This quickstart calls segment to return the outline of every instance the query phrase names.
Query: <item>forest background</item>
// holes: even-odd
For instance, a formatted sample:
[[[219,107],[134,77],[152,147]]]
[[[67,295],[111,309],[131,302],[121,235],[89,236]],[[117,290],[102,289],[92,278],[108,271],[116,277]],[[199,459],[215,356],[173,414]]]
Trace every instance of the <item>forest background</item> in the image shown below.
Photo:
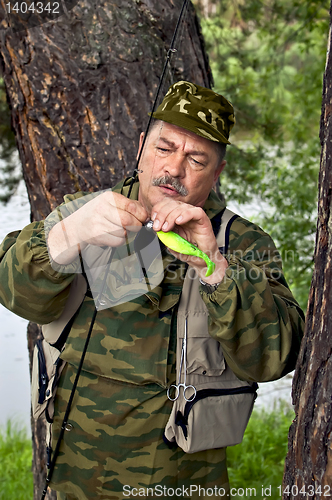
[[[214,78],[214,90],[221,93],[233,103],[237,122],[231,137],[232,146],[227,149],[227,167],[220,179],[221,189],[227,200],[240,204],[242,213],[248,212],[248,218],[257,222],[272,235],[282,255],[286,277],[298,301],[306,309],[312,273],[317,214],[317,189],[320,153],[319,130],[322,93],[322,84],[329,27],[329,0],[217,0],[193,0],[198,12]],[[17,155],[15,140],[10,123],[10,116],[3,82],[0,78],[0,160],[0,200],[5,203],[13,193],[22,174]]]

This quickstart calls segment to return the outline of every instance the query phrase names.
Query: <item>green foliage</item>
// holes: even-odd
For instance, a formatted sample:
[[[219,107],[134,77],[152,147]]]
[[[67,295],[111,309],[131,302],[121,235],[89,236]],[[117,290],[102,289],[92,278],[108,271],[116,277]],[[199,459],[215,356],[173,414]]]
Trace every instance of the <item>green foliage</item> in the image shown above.
[[[31,440],[27,438],[26,432],[17,428],[8,422],[6,429],[0,429],[0,500],[27,500],[33,498],[33,479],[31,470],[32,456],[32,449]]]
[[[320,151],[319,132],[322,87],[329,23],[329,0],[323,0],[233,0],[209,0],[210,15],[203,15],[201,21],[215,81],[214,89],[227,97],[234,105],[237,122],[227,155],[228,164],[221,179],[221,187],[227,199],[243,204],[261,201],[268,210],[262,210],[259,215],[252,217],[272,235],[286,260],[284,264],[286,276],[302,307],[306,307],[313,266],[314,239],[316,230],[317,190]]]
[[[243,443],[227,449],[228,470],[231,489],[232,487],[237,489],[256,488],[256,498],[265,498],[262,494],[262,487],[267,488],[271,486],[271,495],[266,497],[272,500],[280,498],[280,487],[282,483],[285,457],[287,453],[287,439],[289,428],[294,418],[294,411],[282,403],[278,408],[271,412],[267,412],[264,410],[254,410],[245,433]],[[235,499],[244,498],[243,495],[231,497]],[[243,493],[240,489],[239,493]]]

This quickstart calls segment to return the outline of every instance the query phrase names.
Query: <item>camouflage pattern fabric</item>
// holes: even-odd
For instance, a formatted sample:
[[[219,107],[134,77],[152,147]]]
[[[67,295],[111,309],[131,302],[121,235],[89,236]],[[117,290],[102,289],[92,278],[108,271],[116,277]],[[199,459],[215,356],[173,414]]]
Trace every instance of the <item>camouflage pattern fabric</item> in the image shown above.
[[[169,89],[162,102],[153,114],[153,118],[167,122],[181,127],[214,142],[220,142],[226,144],[231,144],[228,140],[230,132],[235,123],[234,110],[232,104],[221,95],[214,92],[210,89],[185,81],[179,81],[172,85]]]
[[[68,500],[121,499],[139,496],[157,498],[189,498],[198,499],[205,495],[216,498],[229,496],[225,449],[211,450],[188,455],[178,448],[169,449],[161,437],[172,406],[166,395],[166,386],[175,381],[176,311],[184,275],[184,265],[164,251],[165,278],[159,287],[136,299],[98,312],[81,378],[78,386],[51,486],[62,493],[59,498]],[[230,264],[225,279],[214,293],[208,294],[201,290],[202,297],[209,310],[209,331],[221,344],[226,360],[238,377],[249,380],[266,381],[282,376],[294,368],[303,329],[303,314],[288,288],[282,273],[279,255],[270,237],[254,224],[238,217],[231,227],[229,250],[226,256]],[[0,302],[21,316],[40,323],[50,322],[59,316],[64,306],[70,283],[78,266],[74,263],[62,273],[53,269],[48,259],[43,222],[38,222],[7,236],[0,248]],[[94,307],[94,299],[87,297],[75,321],[62,356],[68,363],[62,375],[55,403],[54,439],[57,438]],[[210,219],[219,213],[224,207],[212,191],[204,207]],[[117,185],[116,190],[125,194],[129,186]],[[137,198],[138,188],[137,183],[131,195]],[[65,198],[72,201],[75,194]]]

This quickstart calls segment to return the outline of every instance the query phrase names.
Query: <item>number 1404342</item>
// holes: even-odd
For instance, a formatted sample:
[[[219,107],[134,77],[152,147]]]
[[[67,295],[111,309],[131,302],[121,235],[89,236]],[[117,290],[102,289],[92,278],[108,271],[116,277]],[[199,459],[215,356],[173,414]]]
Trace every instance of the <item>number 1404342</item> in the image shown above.
[[[328,485],[320,486],[311,485],[299,487],[296,485],[291,486],[287,486],[283,489],[282,486],[278,486],[278,491],[280,496],[283,495],[295,497],[298,497],[299,495],[303,495],[303,497],[308,496],[320,495],[322,497],[332,497],[332,488]]]
[[[11,4],[10,2],[6,4],[6,9],[9,14],[27,14],[31,13],[52,15],[53,14],[60,14],[59,6],[59,2],[49,2],[45,3],[41,2],[36,2],[29,3],[22,1]]]

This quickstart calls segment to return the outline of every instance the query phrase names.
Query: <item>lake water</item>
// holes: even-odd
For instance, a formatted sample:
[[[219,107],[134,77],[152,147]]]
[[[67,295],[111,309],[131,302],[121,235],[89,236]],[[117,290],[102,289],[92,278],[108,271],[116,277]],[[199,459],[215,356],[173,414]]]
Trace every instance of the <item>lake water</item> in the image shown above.
[[[13,419],[29,429],[30,425],[30,385],[26,334],[27,322],[8,311],[0,304],[0,426],[5,425],[8,419]],[[24,184],[21,183],[16,194],[6,206],[0,204],[1,215],[0,222],[0,242],[10,232],[22,228],[30,222],[30,213],[28,200]],[[291,390],[292,376],[289,375],[278,381],[260,384],[259,395],[255,406],[270,409],[277,404],[279,400],[284,400],[287,404],[291,405]]]
[[[0,426],[4,425],[9,418],[11,418],[28,428],[30,424],[30,390],[29,367],[26,330],[27,332],[27,321],[13,314],[0,305]],[[0,204],[1,215],[0,220],[0,242],[10,232],[22,228],[30,222],[30,213],[29,204],[26,192],[25,185],[21,183],[15,195],[7,205]]]

